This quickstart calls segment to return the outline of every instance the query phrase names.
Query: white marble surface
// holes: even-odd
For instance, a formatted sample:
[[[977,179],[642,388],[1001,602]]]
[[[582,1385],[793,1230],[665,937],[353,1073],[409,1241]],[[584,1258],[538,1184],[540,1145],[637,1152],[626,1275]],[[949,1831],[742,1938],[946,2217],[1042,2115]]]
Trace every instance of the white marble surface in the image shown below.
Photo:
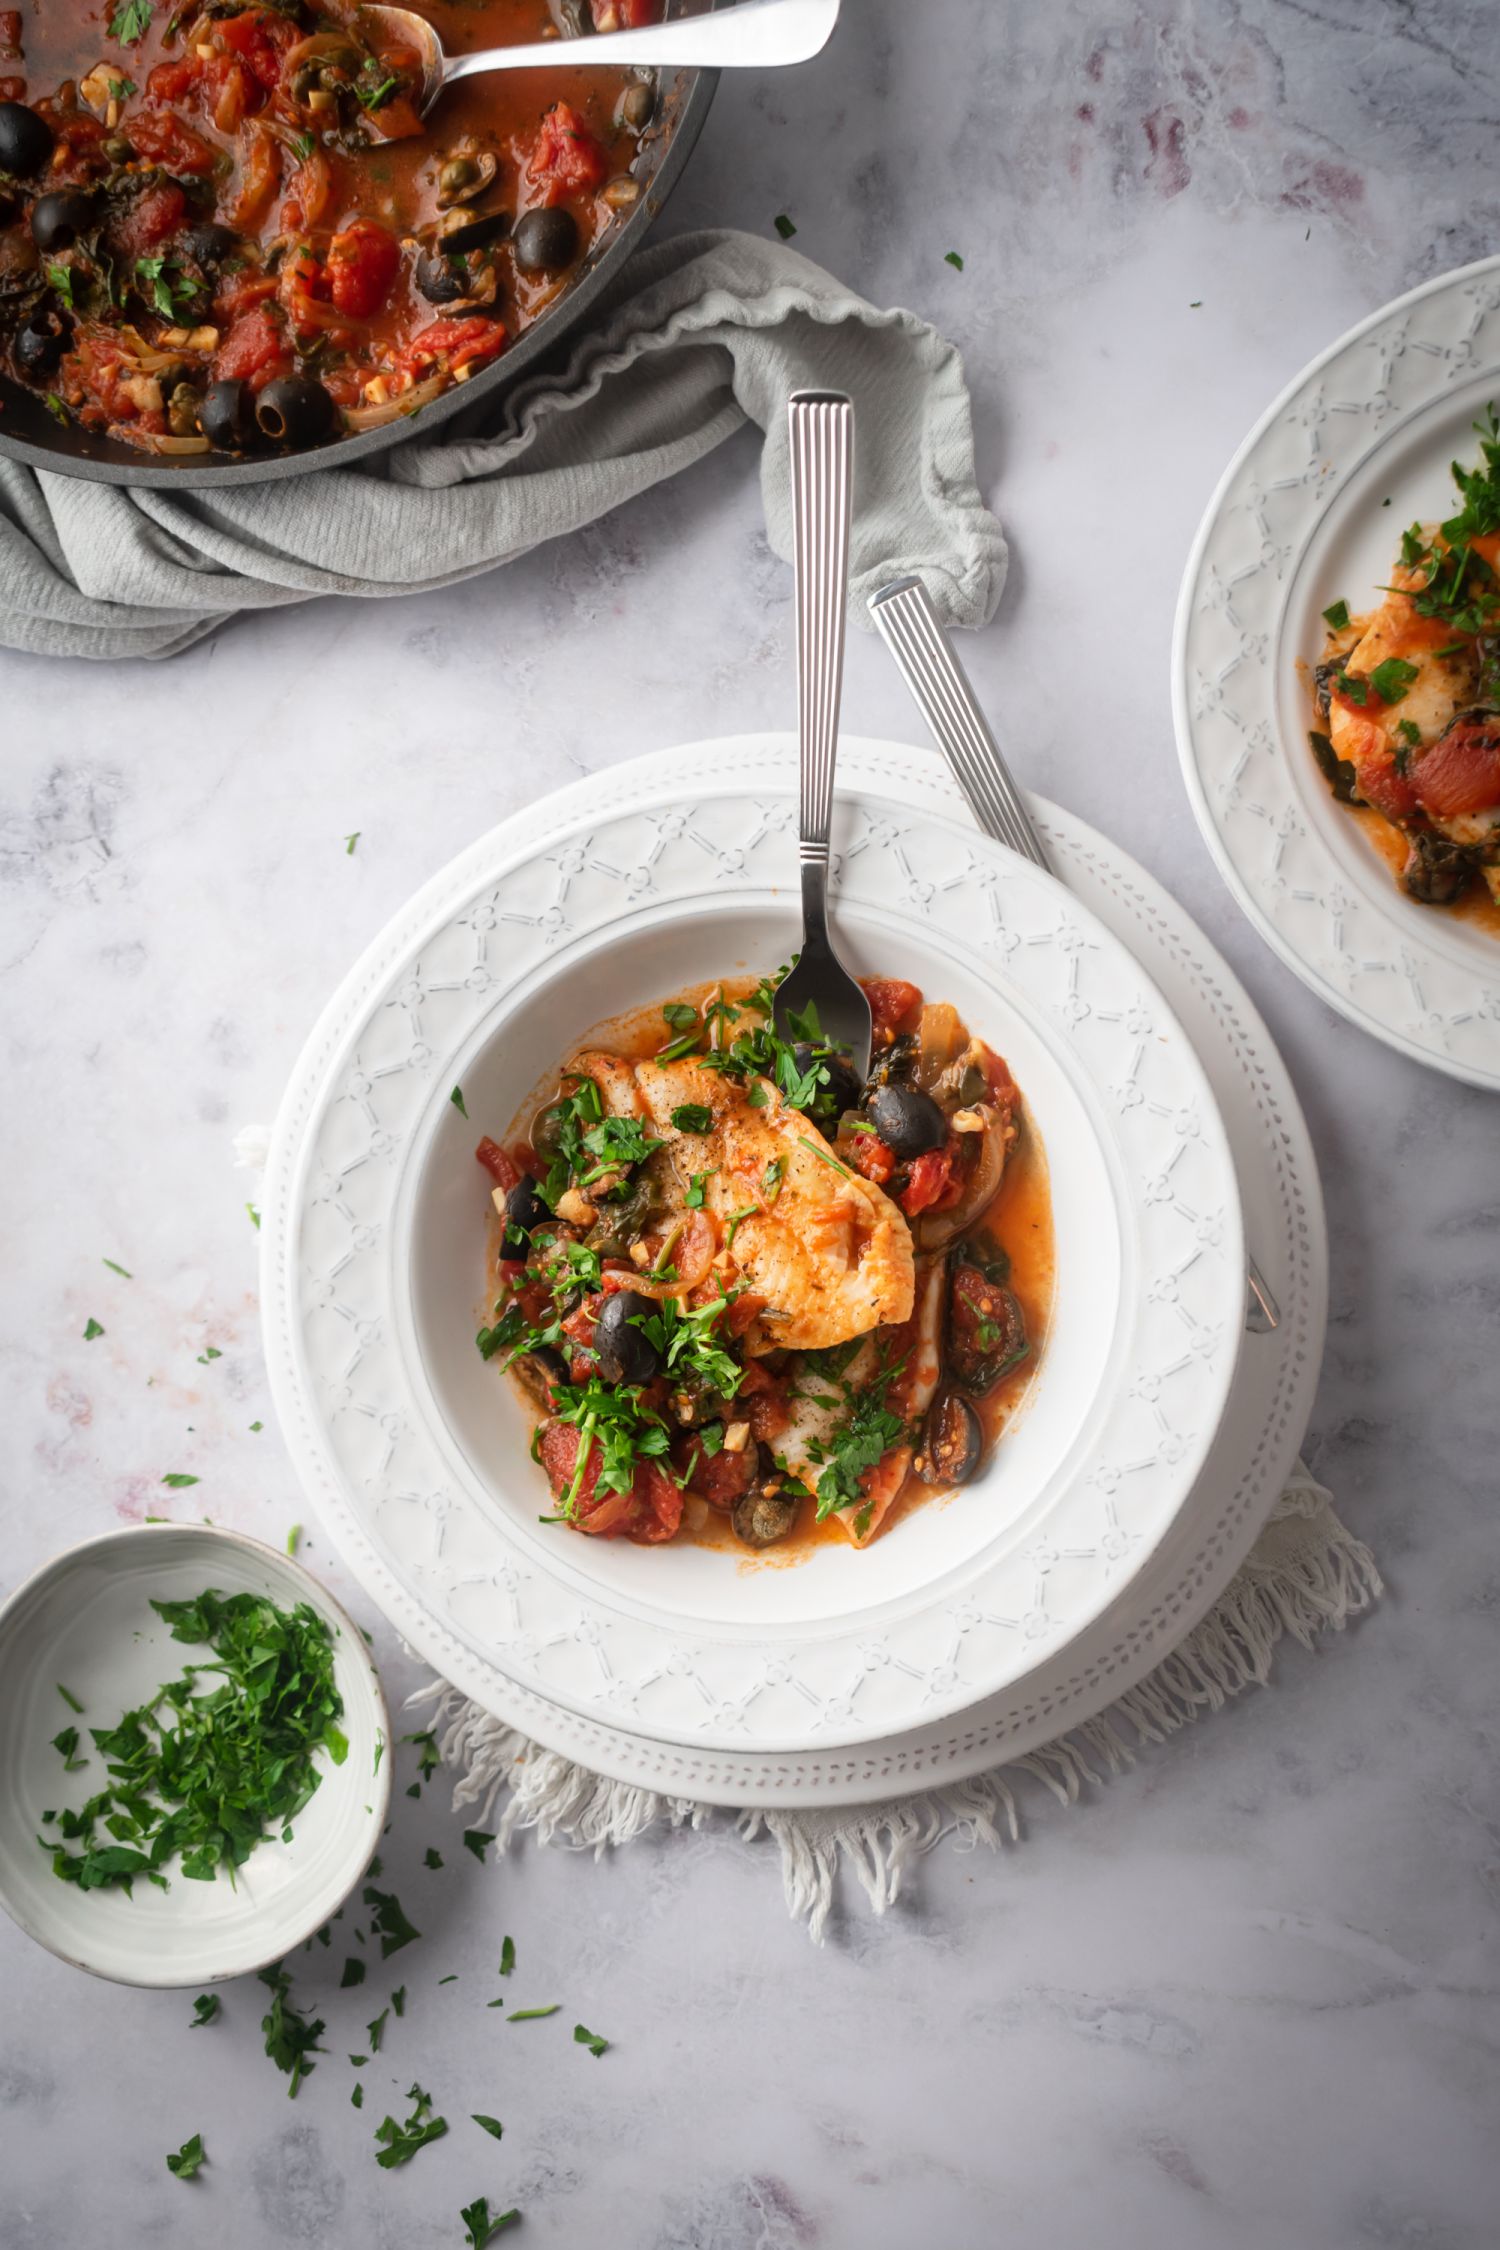
[[[386,1864],[424,1939],[391,1964],[412,1995],[353,2111],[347,2057],[393,1977],[338,1994],[336,1949],[298,1973],[330,2023],[329,2052],[293,2106],[260,2048],[261,1987],[229,1987],[219,2025],[189,2034],[189,1999],[90,1985],[0,1926],[0,2246],[458,2245],[462,2203],[523,2208],[526,2241],[628,2250],[893,2250],[914,2240],[1230,2250],[1479,2250],[1497,2239],[1497,1951],[1495,1387],[1500,1219],[1495,1104],[1376,1048],[1300,989],[1241,923],[1193,830],[1170,742],[1166,657],[1177,574],[1205,493],[1264,401],[1330,336],[1416,279],[1496,247],[1496,32],[1487,0],[1158,1],[852,0],[836,52],[790,83],[726,87],[670,223],[797,221],[798,245],[881,300],[915,305],[961,341],[973,376],[983,476],[1015,544],[1001,619],[964,652],[1027,778],[1106,827],[1173,887],[1240,968],[1294,1066],[1325,1168],[1334,1242],[1334,1327],[1308,1451],[1389,1574],[1389,1601],[1345,1641],[1281,1660],[1274,1689],[1209,1722],[1074,1813],[1036,1805],[1023,1849],[927,1861],[882,1924],[854,1901],[821,1954],[784,1917],[772,1856],[721,1831],[642,1844],[608,1864],[527,1849],[497,1870],[473,1862],[438,1791],[399,1806]],[[255,1247],[229,1137],[264,1116],[325,991],[400,900],[479,829],[558,781],[666,741],[790,722],[788,577],[765,550],[748,435],[682,482],[504,575],[402,606],[323,605],[238,627],[169,667],[96,669],[0,658],[0,1038],[4,1060],[3,1532],[7,1584],[67,1540],[156,1509],[163,1470],[193,1469],[206,1513],[277,1538],[304,1510],[268,1414],[256,1338]],[[372,2127],[418,2078],[454,2127],[402,2173],[376,2170]],[[851,648],[848,723],[870,734],[911,731],[878,645]],[[564,2014],[512,2029],[485,2006],[503,1933],[518,1943],[517,1994]],[[211,2163],[192,2187],[167,2176],[162,2154],[201,2129]],[[416,1674],[363,1603],[393,1695]],[[598,2063],[568,2039],[577,2018],[618,2042]],[[472,2109],[504,2118],[500,2146],[466,2122]],[[304,1552],[343,1586],[315,1528]]]

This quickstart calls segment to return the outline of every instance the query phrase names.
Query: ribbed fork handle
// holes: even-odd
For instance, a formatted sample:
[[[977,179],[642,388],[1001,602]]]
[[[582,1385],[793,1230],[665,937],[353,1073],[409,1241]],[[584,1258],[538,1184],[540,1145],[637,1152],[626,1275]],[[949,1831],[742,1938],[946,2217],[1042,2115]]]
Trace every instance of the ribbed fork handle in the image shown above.
[[[853,478],[853,408],[847,395],[817,391],[793,393],[788,408],[795,582],[801,787],[800,838],[804,901],[813,893],[821,915],[823,875],[827,867],[844,659]]]

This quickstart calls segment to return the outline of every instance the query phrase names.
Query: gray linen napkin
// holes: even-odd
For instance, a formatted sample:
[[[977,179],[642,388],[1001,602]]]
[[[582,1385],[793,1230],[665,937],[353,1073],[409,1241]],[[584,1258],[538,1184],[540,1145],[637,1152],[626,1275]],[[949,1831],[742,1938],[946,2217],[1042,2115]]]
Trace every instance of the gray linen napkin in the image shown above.
[[[381,597],[437,588],[488,570],[589,522],[704,456],[750,419],[767,432],[762,474],[770,541],[783,557],[791,551],[783,401],[799,385],[847,389],[858,406],[857,512],[852,553],[856,615],[875,586],[902,572],[919,571],[950,624],[981,625],[995,612],[1003,582],[1007,547],[976,486],[969,398],[956,349],[908,311],[878,311],[792,250],[737,232],[698,232],[660,243],[635,258],[559,371],[531,378],[498,404],[487,432],[420,435],[369,464],[260,485],[197,492],[106,487],[0,460],[0,647],[101,659],[169,656],[205,636],[237,611],[281,606],[329,594]]]

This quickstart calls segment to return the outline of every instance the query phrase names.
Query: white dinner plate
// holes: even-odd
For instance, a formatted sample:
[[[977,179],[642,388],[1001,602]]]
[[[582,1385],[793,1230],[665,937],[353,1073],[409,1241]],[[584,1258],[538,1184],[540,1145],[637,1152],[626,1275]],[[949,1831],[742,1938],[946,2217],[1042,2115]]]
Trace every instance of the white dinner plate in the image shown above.
[[[1335,802],[1306,745],[1312,717],[1303,666],[1321,654],[1323,609],[1344,598],[1354,614],[1374,605],[1407,524],[1449,516],[1456,504],[1449,463],[1478,460],[1473,423],[1500,394],[1500,259],[1490,259],[1427,283],[1359,325],[1308,367],[1269,410],[1239,450],[1209,505],[1185,572],[1176,621],[1172,680],[1179,753],[1198,822],[1234,894],[1271,947],[1309,986],[1352,1021],[1412,1058],[1483,1087],[1500,1088],[1500,936],[1407,897],[1349,809]]]
[[[722,749],[719,778],[644,786],[627,768],[564,791],[479,840],[396,917],[333,999],[295,1071],[273,1138],[264,1210],[263,1313],[270,1375],[293,1458],[352,1567],[398,1626],[452,1675],[474,1656],[546,1700],[663,1741],[771,1752],[875,1740],[960,1710],[1024,1676],[1070,1641],[1148,1564],[1191,1490],[1218,1427],[1242,1339],[1244,1248],[1234,1167],[1215,1101],[1188,1037],[1131,955],[1067,888],[959,825],[859,790],[838,805],[839,926],[858,967],[904,975],[949,998],[1011,1062],[1049,1155],[1058,1238],[1057,1304],[1027,1406],[979,1484],[910,1515],[867,1551],[823,1547],[797,1568],[765,1568],[683,1542],[651,1551],[538,1526],[546,1495],[515,1394],[474,1352],[475,1308],[482,1298],[485,1183],[471,1156],[478,1132],[504,1129],[541,1074],[600,1018],[715,972],[773,967],[793,945],[794,792],[754,738]]]
[[[451,1639],[440,1654],[425,1619],[412,1637],[459,1691],[529,1740],[610,1778],[673,1801],[818,1809],[943,1788],[1030,1753],[1095,1716],[1177,1649],[1234,1576],[1295,1469],[1321,1365],[1327,1306],[1328,1245],[1316,1156],[1294,1088],[1268,1031],[1233,972],[1174,898],[1113,842],[1055,804],[1032,796],[1030,806],[1057,872],[1143,961],[1190,1033],[1219,1099],[1237,1165],[1248,1240],[1281,1308],[1278,1329],[1247,1338],[1216,1438],[1195,1487],[1153,1561],[1078,1638],[1012,1686],[946,1720],[844,1750],[811,1746],[794,1757],[667,1743],[548,1701]],[[846,738],[839,753],[845,778],[912,805],[966,817],[955,787],[932,752]],[[654,754],[624,768],[645,794],[664,773],[685,791],[718,772],[731,749],[739,769],[783,777],[793,770],[796,746],[787,738],[767,737]]]
[[[241,1534],[207,1525],[139,1525],[102,1535],[55,1556],[11,1595],[0,1611],[0,1902],[26,1933],[75,1966],[118,1982],[155,1988],[207,1984],[264,1968],[306,1941],[338,1910],[376,1853],[389,1802],[388,1720],[379,1681],[359,1631],[303,1566]],[[85,1891],[53,1873],[45,1812],[78,1807],[105,1783],[102,1761],[87,1730],[112,1726],[190,1664],[207,1661],[203,1647],[177,1641],[150,1603],[193,1599],[210,1588],[227,1595],[249,1590],[287,1608],[306,1601],[329,1625],[348,1752],[341,1765],[317,1751],[318,1787],[294,1822],[290,1843],[271,1836],[258,1845],[234,1877],[192,1881],[170,1866],[166,1891],[145,1882]],[[76,1725],[84,1766],[67,1772],[53,1739],[68,1724]],[[75,1719],[58,1683],[84,1708]]]

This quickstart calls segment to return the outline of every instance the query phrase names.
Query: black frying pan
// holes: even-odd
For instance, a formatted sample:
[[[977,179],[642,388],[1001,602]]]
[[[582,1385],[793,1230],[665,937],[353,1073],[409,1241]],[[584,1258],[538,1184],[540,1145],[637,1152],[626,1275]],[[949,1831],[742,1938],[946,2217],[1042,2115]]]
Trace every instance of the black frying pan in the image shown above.
[[[598,243],[563,296],[508,349],[465,384],[445,390],[413,419],[398,418],[375,429],[332,439],[318,447],[232,459],[210,456],[175,462],[55,421],[39,393],[0,375],[0,454],[35,468],[106,483],[168,489],[216,487],[282,478],[351,463],[427,433],[460,411],[479,420],[483,406],[533,368],[570,331],[584,324],[601,292],[641,242],[679,178],[701,131],[717,86],[717,71],[681,71],[662,77],[657,124],[639,154],[635,169],[645,191],[626,219]]]

